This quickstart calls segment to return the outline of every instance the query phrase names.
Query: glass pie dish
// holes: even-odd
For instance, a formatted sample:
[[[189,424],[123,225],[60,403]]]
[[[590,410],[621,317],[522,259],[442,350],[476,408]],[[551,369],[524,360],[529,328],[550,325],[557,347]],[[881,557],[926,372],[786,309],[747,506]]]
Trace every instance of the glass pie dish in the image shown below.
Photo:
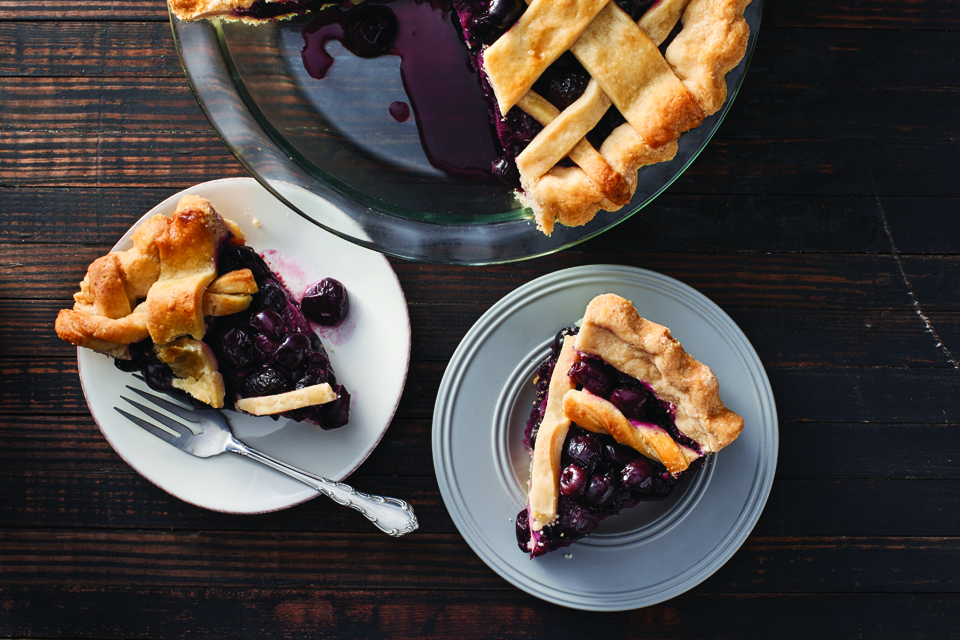
[[[254,26],[214,19],[185,23],[170,15],[181,64],[202,109],[232,153],[265,188],[305,219],[353,243],[396,257],[437,263],[488,264],[528,259],[558,251],[598,235],[643,208],[680,176],[708,143],[731,106],[745,76],[756,43],[763,1],[754,0],[743,13],[751,31],[746,55],[726,77],[728,99],[718,112],[681,136],[674,160],[641,168],[638,186],[632,201],[617,212],[600,212],[590,223],[579,227],[557,227],[549,237],[538,231],[530,209],[525,209],[508,186],[454,177],[432,166],[424,153],[414,118],[402,122],[383,116],[392,100],[406,100],[399,72],[401,59],[392,55],[368,59],[357,58],[333,40],[325,46],[341,71],[319,81],[309,75],[302,62],[303,29],[312,19],[312,15]],[[327,200],[347,216],[330,217],[312,207],[303,191]]]

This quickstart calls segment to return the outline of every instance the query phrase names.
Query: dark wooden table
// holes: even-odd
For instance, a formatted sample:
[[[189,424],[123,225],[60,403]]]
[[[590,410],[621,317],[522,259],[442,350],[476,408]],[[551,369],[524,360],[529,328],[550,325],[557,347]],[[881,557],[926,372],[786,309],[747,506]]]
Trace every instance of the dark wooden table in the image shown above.
[[[86,267],[154,204],[185,187],[214,178],[245,175],[201,114],[179,66],[163,0],[0,0],[0,636],[40,638],[328,637],[333,638],[947,638],[960,636],[960,393],[960,143],[960,2],[768,1],[756,55],[732,112],[702,156],[662,197],[613,232],[558,255],[507,266],[466,268],[393,261],[409,302],[413,331],[412,363],[400,409],[383,442],[352,478],[360,486],[413,501],[422,530],[397,541],[377,533],[357,514],[319,499],[279,513],[242,517],[202,511],[173,498],[140,477],[111,450],[89,415],[77,378],[75,352],[52,332],[56,311],[67,304]],[[495,301],[524,282],[561,268],[600,262],[633,265],[669,274],[709,295],[739,323],[760,354],[773,385],[781,421],[779,462],[772,495],[750,538],[725,566],[694,590],[663,604],[632,612],[601,614],[563,609],[519,592],[486,567],[463,542],[443,505],[432,465],[430,442],[433,402],[446,362],[469,327]]]

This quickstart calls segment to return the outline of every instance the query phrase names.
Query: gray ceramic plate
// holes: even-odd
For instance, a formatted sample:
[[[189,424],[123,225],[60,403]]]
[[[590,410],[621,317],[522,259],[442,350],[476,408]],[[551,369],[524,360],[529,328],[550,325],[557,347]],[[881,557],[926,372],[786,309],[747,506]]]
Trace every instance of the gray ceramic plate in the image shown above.
[[[723,311],[699,292],[669,277],[640,269],[610,265],[593,265],[564,270],[538,278],[507,295],[482,316],[460,343],[443,377],[433,416],[433,455],[441,493],[454,522],[472,549],[494,570],[518,588],[550,602],[574,608],[605,611],[626,610],[656,604],[687,591],[711,575],[737,551],[759,518],[772,484],[776,464],[778,437],[775,403],[766,373],[747,338]],[[695,479],[662,502],[642,504],[604,522],[594,534],[565,549],[531,561],[516,545],[513,519],[524,506],[529,457],[522,445],[523,430],[534,398],[532,376],[557,330],[578,321],[591,298],[607,291],[630,299],[644,317],[667,326],[688,352],[711,367],[719,379],[724,403],[745,418],[745,429],[737,441],[711,459]]]

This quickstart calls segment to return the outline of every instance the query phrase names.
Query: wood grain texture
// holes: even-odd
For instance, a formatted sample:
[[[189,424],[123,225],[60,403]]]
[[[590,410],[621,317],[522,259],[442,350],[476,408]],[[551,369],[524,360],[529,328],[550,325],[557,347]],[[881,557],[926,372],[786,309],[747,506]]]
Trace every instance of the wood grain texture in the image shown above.
[[[632,253],[604,253],[603,262],[660,271],[696,288],[721,306],[816,308],[914,308],[909,286],[897,257],[871,254],[712,254]],[[517,265],[492,266],[481,273],[471,267],[451,266],[439,271],[418,263],[393,262],[408,300],[419,303],[443,303],[455,292],[459,302],[489,305],[519,286],[546,273],[591,262],[590,254],[571,251]],[[71,299],[89,264],[110,247],[86,245],[60,246],[52,258],[28,244],[0,244],[0,297]],[[960,257],[938,255],[912,258],[911,265],[921,284],[929,288],[940,275],[955,273]],[[934,310],[957,310],[960,301],[934,296],[926,303]],[[557,318],[556,329],[577,319]],[[722,280],[715,277],[716,271],[723,273]]]
[[[295,531],[321,533],[377,533],[362,516],[320,497],[288,510],[267,514],[241,516],[211,512],[180,501],[151,484],[120,461],[80,475],[64,470],[0,470],[0,517],[22,528],[152,529],[194,531]],[[752,531],[755,536],[915,536],[954,537],[960,522],[958,479],[814,478],[810,479],[776,479],[760,519]],[[363,468],[351,476],[350,482],[366,491],[403,497],[414,506],[421,525],[418,534],[450,534],[458,532],[444,505],[434,476],[379,475],[375,469]],[[509,531],[513,525],[505,521],[502,525]]]
[[[423,586],[451,590],[509,590],[509,584],[484,565],[457,534],[436,534],[393,540],[374,534],[316,534],[312,532],[228,532],[41,530],[12,532],[0,541],[0,566],[7,584],[95,587],[223,587],[397,590]],[[716,593],[868,593],[872,592],[957,593],[960,587],[956,574],[960,561],[960,540],[939,538],[775,537],[753,536],[724,567],[693,592]]]
[[[170,24],[163,22],[148,23],[140,22],[65,22],[60,19],[48,22],[12,22],[0,19],[0,76],[36,76],[40,77],[87,76],[184,77],[173,42]],[[0,4],[0,17],[12,5],[12,1]],[[64,3],[55,3],[63,10]]]
[[[874,479],[897,480],[924,479],[957,480],[960,475],[954,462],[960,453],[960,427],[955,423],[946,424],[816,423],[808,421],[783,422],[779,429],[781,455],[778,461],[777,478],[794,480],[825,479]],[[8,470],[69,471],[77,475],[109,469],[122,470],[125,466],[101,434],[90,415],[15,415],[0,424],[0,437],[4,443],[0,458]],[[421,462],[431,456],[431,420],[427,418],[406,418],[395,421],[382,441],[361,468],[361,474],[416,476],[431,473]],[[897,455],[884,455],[884,450],[901,452]],[[824,448],[825,441],[837,446]],[[859,451],[861,455],[851,455],[850,451]],[[863,443],[875,443],[869,448]]]
[[[893,245],[902,253],[960,253],[960,220],[955,213],[960,207],[960,198],[842,196],[686,195],[667,192],[618,226],[622,233],[609,234],[585,247],[603,247],[612,252],[705,251],[766,251],[817,253],[830,252],[891,253]],[[0,190],[0,242],[61,243],[114,243],[146,211],[177,192],[177,188],[28,188],[13,187]]]
[[[850,85],[775,85],[750,83],[738,95],[738,108],[725,119],[721,132],[724,139],[765,139],[778,135],[794,139],[827,138],[838,140],[937,141],[960,136],[960,119],[954,107],[960,100],[960,89],[906,86],[897,88]],[[5,129],[98,131],[106,133],[135,131],[207,132],[210,126],[192,95],[185,77],[102,77],[90,77],[0,77],[0,98],[5,106],[5,117],[0,127]],[[296,116],[293,105],[299,105],[294,89],[285,84],[269,91],[274,101],[291,103],[287,121]],[[866,120],[850,117],[851,113],[869,116]]]
[[[86,589],[81,587],[0,589],[0,597],[15,591],[3,630],[9,634],[51,637],[157,637],[186,638],[231,635],[237,628],[235,620],[243,620],[244,638],[297,638],[319,632],[329,638],[379,637],[387,628],[392,639],[473,639],[517,637],[580,638],[594,632],[601,623],[605,634],[616,638],[691,637],[710,639],[770,638],[770,625],[756,625],[755,620],[777,621],[777,638],[807,640],[813,635],[825,638],[851,638],[861,633],[874,638],[913,640],[920,635],[936,636],[939,629],[960,624],[960,598],[949,594],[874,594],[862,596],[829,594],[785,597],[781,594],[687,594],[662,605],[629,612],[598,614],[558,608],[521,593],[505,599],[501,593],[480,591],[357,591],[250,588],[246,589],[117,587]],[[44,609],[52,612],[38,619],[30,610]],[[825,630],[823,620],[832,621]]]
[[[960,11],[950,2],[934,2],[916,3],[904,11],[901,4],[887,0],[877,0],[864,4],[817,0],[798,7],[790,4],[765,3],[764,27],[821,27],[829,24],[832,28],[917,29],[960,30]],[[115,0],[108,5],[92,0],[76,0],[66,7],[57,0],[6,0],[0,8],[0,18],[14,20],[167,20],[168,16],[165,4],[159,0]]]
[[[5,107],[5,117],[1,126],[6,129],[121,133],[126,132],[194,132],[206,134],[211,128],[190,91],[185,78],[0,78],[0,97]]]

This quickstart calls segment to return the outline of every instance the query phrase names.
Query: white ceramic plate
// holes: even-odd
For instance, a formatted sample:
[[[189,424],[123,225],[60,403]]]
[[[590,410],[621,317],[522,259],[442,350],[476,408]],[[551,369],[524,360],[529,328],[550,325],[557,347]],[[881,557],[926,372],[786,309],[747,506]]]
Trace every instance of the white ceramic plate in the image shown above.
[[[410,353],[410,326],[406,302],[395,274],[384,256],[335,237],[290,211],[253,179],[225,179],[197,185],[162,202],[143,217],[173,214],[178,199],[187,192],[208,198],[220,214],[238,223],[252,246],[284,280],[293,295],[299,298],[307,286],[325,277],[338,278],[347,288],[351,306],[349,315],[340,327],[319,330],[339,380],[352,394],[350,422],[342,428],[326,432],[311,424],[226,412],[236,435],[247,444],[290,464],[338,481],[352,473],[374,449],[390,424],[405,382]],[[314,490],[278,472],[240,456],[227,454],[208,459],[198,459],[163,442],[122,418],[113,408],[127,405],[119,398],[127,384],[148,388],[131,375],[116,369],[111,358],[86,349],[78,349],[79,373],[89,408],[105,437],[121,457],[148,480],[182,500],[209,509],[233,513],[258,513],[286,508],[317,496]],[[290,194],[325,216],[337,217],[339,211],[314,195]],[[131,228],[113,250],[130,248]]]
[[[630,267],[595,265],[568,269],[538,278],[503,298],[478,320],[461,342],[444,374],[435,408],[433,427],[433,456],[442,497],[458,529],[475,552],[495,571],[519,588],[545,600],[568,607],[604,611],[625,610],[651,605],[683,593],[713,574],[740,547],[758,519],[770,491],[776,464],[778,440],[776,408],[767,376],[752,346],[730,317],[696,290],[666,276]],[[531,379],[557,331],[580,320],[588,302],[596,295],[610,292],[631,300],[643,316],[666,326],[693,356],[710,366],[718,377],[724,403],[745,418],[745,428],[736,442],[711,458],[694,479],[661,502],[644,503],[604,521],[594,534],[568,547],[533,560],[518,549],[513,520],[525,505],[529,458],[521,442],[535,394]]]

